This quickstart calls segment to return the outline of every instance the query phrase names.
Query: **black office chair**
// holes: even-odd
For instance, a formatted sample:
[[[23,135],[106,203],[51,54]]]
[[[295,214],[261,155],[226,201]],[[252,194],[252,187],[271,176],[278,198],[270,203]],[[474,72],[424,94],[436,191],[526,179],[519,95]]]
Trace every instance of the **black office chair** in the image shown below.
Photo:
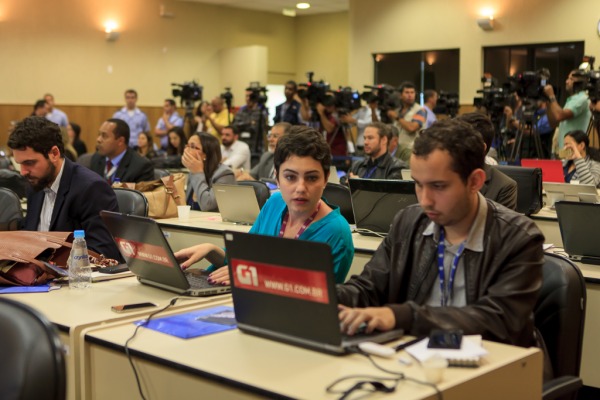
[[[26,191],[28,184],[27,179],[19,173],[19,172],[7,169],[0,169],[0,187],[5,187],[11,189],[20,198],[26,197]]]
[[[4,400],[62,400],[66,398],[66,371],[64,350],[55,326],[43,315],[30,307],[21,303],[5,298],[0,298],[0,320],[2,324],[0,331],[0,352],[2,359],[0,366],[0,398]]]
[[[270,191],[266,183],[259,181],[243,180],[241,181],[237,181],[237,184],[242,185],[251,186],[253,187],[259,204],[259,208],[263,209],[262,208],[270,196]]]
[[[120,212],[131,215],[147,217],[149,208],[148,202],[145,196],[139,191],[131,189],[121,188],[114,188]]]
[[[559,399],[563,400],[576,398],[577,392],[582,385],[582,381],[579,377],[584,329],[586,300],[586,290],[584,278],[578,268],[569,260],[558,255],[546,254],[543,269],[543,282],[539,298],[534,310],[535,324],[545,342],[552,368],[552,375],[553,379],[545,383],[543,389],[543,400],[550,400]]]
[[[14,191],[4,187],[0,187],[0,203],[3,207],[0,207],[0,231],[13,231],[19,229],[20,222],[23,218],[23,212],[19,197],[17,195]]]
[[[154,180],[163,178],[161,177],[166,177],[170,175],[170,172],[164,169],[156,168],[154,170]]]
[[[76,163],[80,165],[84,166],[89,169],[91,169],[91,160],[94,154],[95,153],[86,153],[81,155],[77,158],[77,159]]]
[[[343,185],[330,182],[328,182],[323,192],[323,196],[327,201],[330,204],[338,206],[343,217],[347,220],[349,224],[355,224],[354,217],[352,206],[351,195],[349,188]]]
[[[516,181],[517,185],[517,206],[516,211],[523,214],[528,215],[534,214],[540,211],[543,206],[542,187],[542,172],[540,168],[530,168],[517,166],[497,165],[497,169]]]

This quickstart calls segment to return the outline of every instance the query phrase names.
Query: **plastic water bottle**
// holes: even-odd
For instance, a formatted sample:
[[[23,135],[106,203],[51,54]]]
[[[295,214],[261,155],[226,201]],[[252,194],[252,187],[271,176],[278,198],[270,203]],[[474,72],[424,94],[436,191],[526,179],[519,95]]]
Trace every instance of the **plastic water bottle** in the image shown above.
[[[91,287],[92,277],[92,271],[89,263],[89,259],[86,241],[85,240],[85,232],[82,230],[76,230],[74,233],[74,239],[68,263],[69,283],[69,288],[76,289],[83,289]]]

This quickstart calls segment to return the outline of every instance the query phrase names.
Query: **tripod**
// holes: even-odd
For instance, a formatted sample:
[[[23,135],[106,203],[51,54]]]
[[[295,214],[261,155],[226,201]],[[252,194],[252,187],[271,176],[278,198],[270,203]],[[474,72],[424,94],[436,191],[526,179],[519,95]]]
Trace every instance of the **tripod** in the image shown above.
[[[534,121],[534,111],[529,106],[523,105],[523,111],[522,116],[519,120],[519,127],[516,134],[515,143],[512,149],[509,162],[514,162],[517,158],[522,156],[523,136],[529,131],[529,147],[531,147],[531,139],[533,139],[536,158],[543,158],[543,154],[541,140],[537,129],[537,125]]]

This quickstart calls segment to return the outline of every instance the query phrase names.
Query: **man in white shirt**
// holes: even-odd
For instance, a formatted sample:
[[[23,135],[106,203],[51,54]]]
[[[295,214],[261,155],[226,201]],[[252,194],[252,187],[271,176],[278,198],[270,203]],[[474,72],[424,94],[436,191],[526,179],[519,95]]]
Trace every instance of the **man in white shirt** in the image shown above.
[[[251,164],[251,156],[250,149],[247,143],[239,140],[239,133],[231,126],[222,128],[221,135],[222,146],[221,144],[222,160],[222,164],[229,166],[233,169],[239,169],[250,170]]]
[[[49,120],[53,122],[62,127],[67,127],[69,123],[67,115],[62,111],[55,107],[55,103],[54,98],[52,94],[48,93],[44,95],[44,100],[46,101],[48,112],[45,117]]]

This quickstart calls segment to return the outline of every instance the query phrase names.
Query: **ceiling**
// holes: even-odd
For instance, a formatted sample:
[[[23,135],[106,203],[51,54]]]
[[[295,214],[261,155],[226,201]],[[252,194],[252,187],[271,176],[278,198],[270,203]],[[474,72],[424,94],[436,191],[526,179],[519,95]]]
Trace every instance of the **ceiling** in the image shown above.
[[[349,0],[302,0],[307,1],[311,4],[311,8],[304,10],[296,9],[294,5],[301,0],[255,0],[250,1],[246,0],[179,0],[186,1],[203,3],[223,6],[269,12],[281,14],[284,8],[295,9],[296,13],[297,16],[321,14],[326,13],[348,11],[349,7]]]

